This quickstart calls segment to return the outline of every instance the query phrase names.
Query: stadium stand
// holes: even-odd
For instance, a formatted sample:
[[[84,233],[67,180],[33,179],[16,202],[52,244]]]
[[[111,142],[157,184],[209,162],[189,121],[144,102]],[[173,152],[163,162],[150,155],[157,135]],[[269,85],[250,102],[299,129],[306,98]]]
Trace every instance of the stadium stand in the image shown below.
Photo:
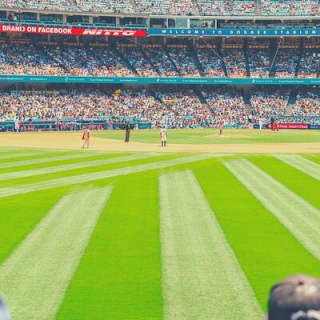
[[[263,117],[267,123],[272,116],[284,123],[299,123],[320,124],[320,92],[306,82],[304,88],[289,86],[285,81],[318,81],[320,73],[320,36],[311,36],[318,30],[320,23],[315,16],[320,12],[320,6],[318,0],[197,0],[110,0],[56,0],[52,1],[0,0],[0,22],[18,28],[22,25],[95,28],[111,30],[125,28],[147,32],[147,37],[104,36],[92,37],[51,34],[34,34],[16,31],[0,33],[0,109],[1,121],[68,121],[101,120],[106,124],[127,119],[154,127],[164,123],[170,127],[215,127],[223,117],[225,127],[246,127],[254,125],[259,117]],[[53,76],[74,81],[73,85],[51,87]],[[171,32],[155,36],[149,35],[149,27]],[[42,81],[49,81],[41,86],[31,83],[35,75]],[[249,36],[251,27],[259,31],[261,36]],[[285,36],[291,28],[299,29],[295,36]],[[178,37],[169,29],[182,30],[186,33]],[[220,32],[234,28],[230,36],[222,36]],[[13,76],[29,76],[17,80],[21,85],[10,80]],[[266,80],[267,86],[259,87],[254,81]],[[283,86],[271,86],[274,80],[283,80]],[[99,86],[90,84],[91,78],[95,78],[95,83],[106,83]],[[215,36],[205,36],[206,31],[216,31]],[[87,84],[84,88],[74,84],[78,81]],[[276,36],[266,35],[269,30],[276,31]],[[218,80],[227,85],[217,86]],[[190,27],[197,31],[193,36]],[[308,37],[302,34],[309,29]]]
[[[49,90],[3,89],[0,93],[1,103],[0,122],[21,121],[54,121],[58,120],[64,122],[90,120],[102,120],[108,123],[130,120],[139,123],[147,123],[152,127],[157,127],[164,124],[171,128],[217,127],[221,118],[227,128],[245,128],[258,121],[262,117],[267,123],[272,116],[282,123],[297,123],[320,124],[320,93],[315,89],[309,88],[299,91],[296,95],[294,100],[290,99],[293,91],[288,88],[279,89],[273,88],[260,88],[251,92],[229,87],[223,88],[212,87],[197,91],[186,88],[172,88],[134,89],[109,87],[102,90],[98,88],[75,88]],[[65,129],[70,129],[67,125]]]
[[[113,0],[109,1],[103,0],[58,0],[52,1],[46,0],[41,2],[34,0],[0,0],[0,7],[14,9],[31,9],[70,12],[94,12],[107,13],[140,14],[142,13],[153,15],[184,15],[205,16],[209,15],[214,16],[251,16],[258,14],[265,16],[316,16],[319,11],[319,2],[316,0],[297,0],[293,1],[287,0],[263,0],[259,1],[249,0],[201,0],[197,1],[189,0],[160,0],[146,0],[142,1],[124,0]]]
[[[241,78],[246,77],[259,78],[264,77],[291,78],[295,77],[302,78],[317,78],[319,74],[319,61],[320,57],[319,48],[315,47],[300,48],[298,43],[292,48],[280,46],[273,54],[267,41],[258,45],[251,43],[246,51],[240,43],[224,44],[220,54],[212,44],[208,47],[201,45],[189,47],[185,45],[171,44],[165,47],[159,43],[143,47],[138,45],[118,42],[115,46],[104,44],[100,47],[84,43],[65,43],[61,45],[54,42],[50,45],[40,45],[26,40],[26,43],[0,42],[0,74],[12,75],[19,74],[31,75],[88,76],[143,77],[218,77]]]

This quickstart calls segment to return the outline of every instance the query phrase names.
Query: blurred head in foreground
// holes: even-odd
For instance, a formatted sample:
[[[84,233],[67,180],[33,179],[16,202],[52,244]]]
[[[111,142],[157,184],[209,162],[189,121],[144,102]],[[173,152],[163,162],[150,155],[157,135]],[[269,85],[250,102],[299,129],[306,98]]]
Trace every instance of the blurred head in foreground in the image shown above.
[[[0,295],[0,320],[10,320],[9,311],[4,301]]]
[[[303,275],[296,275],[285,279],[272,287],[270,294],[268,305],[268,320],[320,320],[320,278],[315,278]]]

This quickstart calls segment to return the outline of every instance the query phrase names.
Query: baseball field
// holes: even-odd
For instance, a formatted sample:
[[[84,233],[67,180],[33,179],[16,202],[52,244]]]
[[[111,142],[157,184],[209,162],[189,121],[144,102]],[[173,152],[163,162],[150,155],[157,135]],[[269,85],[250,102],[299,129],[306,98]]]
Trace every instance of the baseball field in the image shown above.
[[[320,276],[320,131],[285,131],[275,132],[244,130],[226,130],[221,138],[215,130],[169,130],[167,148],[160,148],[159,130],[132,131],[130,144],[123,144],[123,131],[105,131],[92,133],[90,150],[81,150],[81,133],[0,133],[0,289],[8,303],[14,320],[244,320],[263,319],[270,287],[282,278],[298,273]]]

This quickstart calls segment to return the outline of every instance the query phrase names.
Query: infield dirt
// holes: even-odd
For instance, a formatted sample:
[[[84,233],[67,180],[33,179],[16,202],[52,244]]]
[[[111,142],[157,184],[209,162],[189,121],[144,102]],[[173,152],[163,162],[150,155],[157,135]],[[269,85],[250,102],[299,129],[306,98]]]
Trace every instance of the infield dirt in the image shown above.
[[[291,153],[320,153],[320,142],[284,143],[261,143],[239,144],[170,144],[165,148],[161,148],[160,144],[153,143],[131,142],[127,144],[120,140],[95,137],[93,136],[90,142],[90,150],[117,152],[203,152],[226,153]],[[0,147],[15,147],[28,148],[51,149],[57,149],[80,150],[82,145],[81,136],[81,132],[45,132],[35,133],[4,133],[0,135]]]

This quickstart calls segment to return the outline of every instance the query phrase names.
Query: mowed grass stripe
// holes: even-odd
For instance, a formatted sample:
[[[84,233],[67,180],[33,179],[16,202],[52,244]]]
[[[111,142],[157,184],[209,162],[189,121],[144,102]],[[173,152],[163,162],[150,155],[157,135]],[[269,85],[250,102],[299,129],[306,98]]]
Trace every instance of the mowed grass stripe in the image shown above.
[[[65,165],[97,160],[108,159],[115,157],[133,155],[136,153],[107,153],[103,154],[91,154],[91,156],[87,157],[74,158],[63,160],[55,161],[51,161],[33,164],[29,164],[25,165],[22,163],[17,166],[8,168],[0,168],[0,174],[22,171],[46,168]]]
[[[316,258],[320,259],[320,239],[319,235],[320,225],[320,211],[309,203],[294,193],[260,169],[247,160],[243,159],[239,160],[233,160],[224,164],[255,196],[271,212],[280,220],[292,233]]]
[[[94,153],[78,152],[80,153],[75,153],[62,155],[48,154],[42,154],[39,156],[35,156],[34,155],[32,159],[20,159],[16,161],[12,161],[8,162],[0,163],[0,168],[10,168],[18,166],[32,165],[42,163],[57,161],[61,161],[71,159],[90,157],[95,155]]]
[[[115,183],[113,192],[92,236],[90,243],[66,294],[64,301],[56,320],[100,320],[104,319],[121,320],[162,320],[163,306],[161,288],[161,271],[159,213],[158,180],[155,172],[148,172],[119,178]]]
[[[75,163],[71,163],[64,165],[59,165],[51,167],[39,168],[37,169],[6,173],[0,174],[0,181],[8,180],[13,179],[33,176],[38,175],[53,173],[85,168],[104,165],[115,163],[119,163],[127,161],[131,161],[135,160],[148,158],[156,155],[152,153],[146,154],[138,154],[126,156],[121,156],[117,157],[115,153],[113,158],[108,157],[105,159],[101,159],[97,160],[85,159],[88,161],[84,161]]]
[[[8,153],[4,154],[0,153],[0,158],[1,160],[5,160],[10,159],[8,160],[13,160],[13,161],[22,157],[29,157],[45,155],[47,153],[43,152],[39,152],[40,151],[36,152],[20,153]],[[50,154],[48,151],[47,154]]]
[[[223,230],[227,240],[232,248],[256,295],[262,307],[266,311],[267,302],[269,291],[272,285],[284,278],[297,273],[304,273],[320,277],[320,262],[307,250],[301,244],[284,225],[280,223],[278,219],[266,209],[256,197],[227,169],[219,159],[213,159],[200,163],[190,165]]]
[[[40,182],[43,181],[49,181],[53,179],[61,178],[65,177],[72,177],[83,174],[87,174],[102,171],[115,169],[124,167],[129,166],[135,166],[147,163],[158,162],[156,161],[173,159],[182,157],[184,156],[180,154],[171,153],[167,154],[160,154],[153,157],[151,153],[149,158],[148,156],[129,161],[119,161],[108,163],[103,165],[95,166],[88,166],[84,168],[74,169],[69,169],[69,170],[43,174],[39,175],[25,177],[21,177],[9,180],[0,181],[0,189],[6,187],[20,187],[27,184]]]
[[[17,154],[13,154],[7,155],[2,158],[0,158],[0,167],[1,169],[3,165],[5,169],[5,167],[11,162],[17,162],[21,164],[25,163],[23,162],[32,160],[36,158],[39,159],[43,159],[47,157],[52,157],[64,155],[70,155],[70,153],[63,153],[63,154],[50,151],[47,152],[39,152],[24,154],[20,156]]]
[[[318,164],[320,164],[320,155],[318,154],[315,154],[311,155],[305,155],[303,156],[314,162]]]
[[[320,209],[320,199],[319,195],[320,185],[320,180],[316,179],[310,175],[307,174],[301,170],[294,167],[282,161],[271,156],[266,156],[262,158],[260,157],[250,157],[249,160],[262,170],[284,185],[289,189],[310,203],[317,208]]]
[[[57,311],[64,297],[65,292],[83,254],[100,214],[104,207],[112,188],[100,188],[71,194],[62,198],[33,231],[21,244],[0,268],[0,277],[1,289],[9,303],[13,320],[54,320]]]
[[[251,288],[210,207],[196,179],[191,171],[182,171],[161,175],[160,180],[161,235],[163,274],[164,320],[192,320],[196,319],[203,320],[215,319],[224,320],[234,319],[242,320],[244,315],[248,319],[258,319],[262,317],[262,311]]]
[[[149,170],[165,168],[181,164],[191,163],[196,161],[200,161],[219,156],[220,155],[214,154],[196,154],[198,155],[187,156],[175,159],[158,161],[139,165],[123,167],[115,169],[110,170],[106,170],[84,174],[81,174],[67,177],[63,177],[55,179],[42,181],[23,185],[14,187],[6,187],[0,188],[0,198],[36,191],[43,190],[65,186],[90,182],[92,181],[105,179],[117,176],[126,175],[145,171]]]
[[[0,265],[32,230],[36,224],[38,224],[45,214],[52,208],[65,192],[65,190],[57,189],[50,192],[45,191],[39,191],[35,193],[18,195],[17,196],[0,199],[0,232],[1,236],[0,247]]]
[[[308,175],[318,180],[320,180],[320,165],[303,157],[299,155],[277,155],[276,158],[301,171]]]

